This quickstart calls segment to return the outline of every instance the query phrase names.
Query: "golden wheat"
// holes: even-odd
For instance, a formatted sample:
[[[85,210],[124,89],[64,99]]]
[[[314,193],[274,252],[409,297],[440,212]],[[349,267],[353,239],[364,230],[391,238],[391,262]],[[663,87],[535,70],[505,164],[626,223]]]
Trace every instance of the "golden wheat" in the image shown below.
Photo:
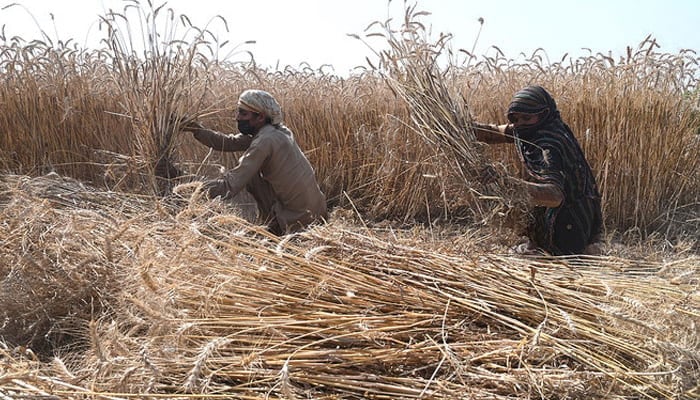
[[[47,249],[44,266],[3,271],[4,283],[29,279],[40,271],[45,283],[32,283],[31,305],[40,301],[53,318],[37,332],[63,330],[61,321],[68,316],[84,325],[84,344],[78,335],[70,345],[82,349],[79,357],[69,357],[71,347],[66,347],[57,373],[25,355],[4,355],[16,370],[16,380],[3,385],[7,393],[51,394],[74,399],[89,393],[119,397],[134,393],[191,397],[224,394],[240,397],[272,396],[329,398],[420,396],[452,398],[465,390],[477,398],[519,396],[528,393],[588,398],[691,395],[700,357],[695,333],[698,321],[697,256],[671,258],[666,254],[644,260],[619,257],[611,246],[606,257],[532,258],[509,255],[500,237],[480,238],[436,226],[432,229],[363,228],[347,224],[340,213],[328,225],[279,239],[237,216],[233,208],[214,209],[208,200],[176,205],[160,200],[94,191],[81,194],[82,203],[65,201],[68,183],[55,175],[18,182],[22,176],[6,177],[3,186],[9,198],[3,219],[12,225],[3,255],[15,254],[23,247]],[[84,268],[71,272],[56,268],[68,259],[107,260],[104,238],[111,237],[114,262],[96,276]],[[4,340],[23,340],[9,330],[35,318],[3,296],[5,314],[13,323],[3,328]],[[72,226],[92,227],[72,233],[75,248],[66,237]],[[64,296],[52,297],[52,286],[64,284]],[[85,300],[76,301],[98,282],[100,288]],[[71,380],[69,376],[86,377],[89,388]],[[36,232],[22,241],[10,232]],[[28,221],[26,210],[46,209]],[[77,276],[66,285],[65,272]]]
[[[38,396],[49,398],[263,398],[696,398],[700,359],[697,237],[700,188],[698,58],[692,50],[668,55],[650,37],[617,61],[602,53],[550,63],[543,51],[516,62],[499,51],[461,64],[420,71],[420,64],[398,62],[404,51],[431,44],[419,36],[382,59],[393,66],[388,77],[370,68],[346,78],[307,68],[267,71],[250,64],[230,63],[197,49],[219,48],[205,40],[207,34],[164,8],[157,11],[150,5],[140,11],[149,29],[164,29],[161,43],[129,41],[127,11],[103,16],[107,49],[91,51],[70,47],[67,42],[4,40],[0,48],[0,170],[0,322],[0,397]],[[488,160],[499,160],[510,173],[518,167],[511,148],[479,149],[465,128],[472,119],[500,122],[511,94],[531,82],[548,87],[581,143],[602,187],[607,229],[600,257],[523,258],[507,252],[515,233],[476,225],[442,223],[479,214],[465,177]],[[334,209],[330,224],[278,239],[250,222],[249,209],[204,199],[195,180],[235,165],[235,155],[211,153],[177,130],[177,124],[195,117],[216,130],[234,132],[233,108],[240,91],[254,87],[271,91],[283,106],[286,121],[310,159]],[[179,181],[157,181],[154,170],[162,158],[184,173]],[[407,23],[414,28],[424,13],[408,13]],[[465,170],[454,163],[475,151]],[[419,61],[433,61],[430,47]]]

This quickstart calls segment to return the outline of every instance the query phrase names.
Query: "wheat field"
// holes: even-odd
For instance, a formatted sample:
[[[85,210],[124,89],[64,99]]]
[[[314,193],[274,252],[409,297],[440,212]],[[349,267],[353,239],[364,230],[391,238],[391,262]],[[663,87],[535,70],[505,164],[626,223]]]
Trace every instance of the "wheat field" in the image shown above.
[[[700,102],[698,58],[694,50],[666,54],[650,36],[616,60],[604,54],[550,61],[543,50],[517,61],[494,49],[493,56],[457,51],[469,61],[457,64],[447,36],[426,38],[421,11],[408,7],[403,22],[379,21],[356,39],[379,38],[386,42],[375,59],[347,78],[308,68],[261,69],[252,62],[231,62],[216,58],[218,42],[172,10],[131,2],[130,8],[103,16],[104,49],[88,50],[66,43],[0,37],[0,259],[0,399],[31,398],[60,399],[301,399],[416,398],[479,399],[700,399],[700,156]],[[525,256],[514,253],[523,192],[503,181],[483,186],[476,177],[486,164],[515,175],[519,164],[512,146],[489,148],[475,141],[470,125],[473,121],[505,123],[504,110],[513,92],[529,84],[541,84],[551,92],[587,156],[603,194],[605,229],[599,254],[574,257]],[[239,92],[249,88],[268,90],[281,102],[287,123],[313,166],[332,211],[329,223],[277,238],[255,223],[253,203],[244,193],[232,202],[205,199],[198,182],[235,165],[237,155],[209,152],[177,127],[182,120],[196,119],[217,130],[235,132],[234,110]],[[127,34],[140,23],[161,34],[162,41],[132,42]],[[183,172],[177,179],[158,178],[154,172],[160,162]]]

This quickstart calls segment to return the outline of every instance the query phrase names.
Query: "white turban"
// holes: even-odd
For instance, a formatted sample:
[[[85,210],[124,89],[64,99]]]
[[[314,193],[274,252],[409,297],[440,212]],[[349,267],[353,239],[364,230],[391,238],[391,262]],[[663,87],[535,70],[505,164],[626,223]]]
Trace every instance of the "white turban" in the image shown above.
[[[259,90],[246,90],[239,96],[238,107],[263,115],[271,120],[272,125],[277,125],[281,124],[283,120],[281,107],[272,95],[265,91]]]

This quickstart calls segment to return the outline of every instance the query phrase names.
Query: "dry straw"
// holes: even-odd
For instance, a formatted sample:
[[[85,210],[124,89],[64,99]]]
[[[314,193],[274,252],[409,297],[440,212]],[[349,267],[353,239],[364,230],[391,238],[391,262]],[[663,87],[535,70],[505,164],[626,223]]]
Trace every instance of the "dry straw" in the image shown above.
[[[403,22],[399,30],[392,29],[391,20],[382,23],[376,22],[368,28],[367,38],[380,37],[386,41],[388,49],[377,52],[379,60],[376,68],[397,97],[404,101],[411,122],[406,130],[423,139],[424,143],[435,148],[442,156],[438,162],[447,162],[446,169],[455,171],[461,178],[464,192],[470,197],[469,205],[476,221],[489,222],[496,216],[510,214],[511,223],[523,218],[528,208],[524,187],[517,180],[499,179],[488,185],[481,183],[481,178],[487,170],[504,172],[501,164],[497,166],[484,150],[484,144],[477,141],[473,127],[473,119],[467,101],[456,82],[457,72],[451,64],[451,52],[448,47],[451,35],[443,34],[433,43],[420,18],[429,13],[416,10],[417,5],[406,7]],[[380,32],[371,32],[373,27],[379,27]]]
[[[0,60],[3,72],[0,88],[0,141],[0,168],[17,173],[41,174],[53,171],[121,191],[166,192],[177,182],[156,180],[151,172],[166,153],[165,171],[183,172],[184,178],[219,175],[220,169],[234,166],[237,157],[211,152],[173,129],[169,112],[182,112],[202,119],[206,126],[225,132],[236,132],[232,109],[241,90],[254,87],[272,91],[284,107],[285,120],[311,161],[332,206],[353,207],[369,220],[432,221],[484,214],[512,196],[498,194],[505,183],[484,188],[460,167],[471,170],[498,159],[512,175],[518,166],[511,147],[480,149],[465,128],[471,113],[479,122],[504,122],[503,110],[513,92],[528,84],[542,84],[550,90],[585,151],[601,187],[606,226],[610,232],[634,230],[645,236],[661,231],[671,240],[696,233],[700,167],[698,125],[697,55],[690,49],[677,54],[662,53],[652,38],[617,61],[605,54],[551,61],[541,49],[523,59],[511,59],[496,49],[480,58],[470,53],[466,67],[453,60],[440,60],[445,69],[430,70],[439,50],[450,56],[448,37],[433,45],[419,34],[420,25],[409,25],[416,35],[388,50],[382,77],[370,68],[345,79],[307,66],[272,71],[220,60],[216,41],[205,30],[192,27],[185,16],[173,19],[174,12],[161,8],[156,23],[154,10],[130,10],[107,15],[101,23],[111,35],[104,50],[82,51],[70,42],[24,41],[20,38],[3,39]],[[161,30],[158,42],[127,36],[132,23],[132,32]],[[408,76],[401,75],[401,58],[417,39],[415,58],[406,57]],[[447,133],[464,142],[450,145],[441,141]],[[396,67],[391,67],[389,56],[396,56]],[[475,194],[495,194],[491,200]],[[433,97],[419,96],[422,88]],[[389,33],[380,40],[393,41]],[[504,208],[517,209],[517,202]]]
[[[127,4],[121,13],[111,11],[101,18],[101,26],[107,30],[108,62],[116,86],[120,88],[119,95],[124,116],[130,119],[133,131],[132,136],[131,153],[137,170],[144,170],[143,175],[152,193],[167,194],[172,188],[172,179],[181,177],[184,173],[177,165],[175,148],[180,125],[211,111],[203,105],[204,96],[210,84],[208,69],[221,45],[211,39],[216,37],[209,31],[194,27],[186,16],[176,16],[175,11],[164,4],[156,7],[150,2],[144,7],[135,1]],[[135,25],[133,21],[140,21],[141,25]],[[184,28],[185,33],[178,31]]]
[[[447,230],[371,230],[348,224],[339,213],[329,225],[279,239],[244,221],[224,205],[194,197],[178,206],[151,199],[86,190],[78,183],[52,176],[36,179],[10,175],[2,181],[4,237],[17,239],[5,241],[4,255],[28,253],[26,249],[45,248],[44,279],[32,285],[31,302],[51,312],[55,323],[69,313],[82,338],[56,350],[56,359],[44,361],[7,342],[1,355],[7,367],[1,386],[4,396],[44,395],[62,398],[127,398],[133,396],[180,398],[359,398],[691,398],[697,394],[699,352],[696,329],[699,322],[698,257],[653,261],[609,256],[574,258],[525,258],[499,253],[499,243]],[[64,297],[51,297],[52,289],[63,282],[67,259],[95,259],[92,269],[73,269],[74,281],[64,287]],[[3,336],[27,316],[22,309],[7,307]],[[14,261],[12,273],[2,271],[6,281],[37,273]],[[72,301],[73,311],[55,305],[78,297],[96,284],[101,288],[85,301]],[[38,218],[26,218],[28,210],[45,209]],[[38,232],[22,240],[11,232]],[[61,332],[63,325],[53,323],[48,329]],[[97,269],[103,274],[88,278]]]
[[[87,52],[47,41],[3,40],[0,127],[1,166],[7,172],[0,180],[0,287],[0,397],[91,398],[450,398],[698,398],[699,318],[697,238],[698,160],[697,56],[690,50],[675,56],[658,52],[652,38],[618,62],[603,54],[551,63],[540,50],[524,61],[510,60],[498,52],[462,69],[450,64],[442,72],[436,63],[449,38],[429,44],[412,8],[406,15],[406,30],[381,36],[391,47],[382,57],[381,75],[369,70],[346,79],[305,67],[271,71],[216,61],[215,53],[197,53],[179,40],[172,10],[150,8],[138,17],[148,33],[162,29],[155,17],[165,17],[165,32],[141,38],[143,50],[128,35],[131,9],[105,16],[108,50]],[[435,224],[435,218],[454,218],[466,204],[470,217],[486,215],[472,184],[476,172],[493,158],[512,160],[512,150],[481,150],[468,129],[472,116],[501,123],[503,105],[514,91],[531,82],[549,87],[580,141],[601,183],[608,228],[651,233],[636,248],[603,242],[604,257],[526,258],[507,254],[506,232]],[[242,90],[253,86],[273,92],[283,105],[286,121],[316,168],[325,192],[336,209],[329,225],[280,239],[247,222],[242,211],[220,202],[203,200],[195,184],[181,185],[163,200],[150,196],[160,188],[150,172],[163,156],[184,173],[213,174],[235,162],[222,155],[205,153],[173,128],[172,112],[198,117],[217,130],[232,131],[235,124],[228,109]],[[96,186],[57,174],[41,175],[49,169],[92,180]],[[673,253],[650,247],[655,232]],[[398,229],[394,227],[417,218],[434,223]],[[207,31],[192,28],[196,47]],[[684,230],[693,235],[688,243],[677,238]]]

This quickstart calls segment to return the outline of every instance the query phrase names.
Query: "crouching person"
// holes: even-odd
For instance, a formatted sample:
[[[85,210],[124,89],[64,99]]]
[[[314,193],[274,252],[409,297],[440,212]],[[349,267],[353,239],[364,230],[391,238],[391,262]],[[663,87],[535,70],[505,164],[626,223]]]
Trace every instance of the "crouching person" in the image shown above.
[[[501,143],[514,142],[523,165],[524,177],[528,195],[534,207],[530,215],[526,233],[529,239],[524,251],[539,249],[557,255],[584,254],[593,250],[591,245],[598,241],[602,228],[601,199],[594,176],[581,148],[569,126],[562,120],[555,101],[542,86],[529,86],[514,94],[506,114],[511,124],[503,125],[475,124],[476,139],[489,143]]]
[[[281,107],[271,94],[261,90],[246,90],[239,96],[237,115],[238,134],[228,135],[208,129],[196,122],[189,123],[182,129],[192,132],[195,139],[208,147],[221,151],[244,151],[237,166],[229,171],[221,178],[205,182],[204,187],[211,199],[220,196],[226,198],[233,197],[245,188],[256,200],[259,217],[272,233],[280,235],[301,230],[313,223],[321,223],[328,219],[326,199],[318,185],[313,168],[295,141],[293,134],[283,123]]]

